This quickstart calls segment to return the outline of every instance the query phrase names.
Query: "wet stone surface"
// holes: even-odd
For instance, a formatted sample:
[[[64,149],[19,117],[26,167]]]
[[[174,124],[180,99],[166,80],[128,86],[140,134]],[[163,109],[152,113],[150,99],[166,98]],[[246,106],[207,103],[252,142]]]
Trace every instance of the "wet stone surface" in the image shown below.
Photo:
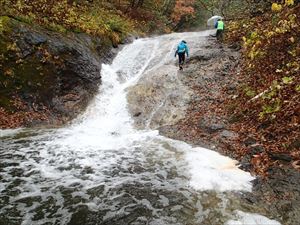
[[[233,157],[228,146],[234,147],[234,143],[238,138],[238,134],[230,130],[229,125],[231,121],[230,115],[222,114],[224,98],[232,97],[236,94],[239,81],[235,78],[234,73],[238,73],[239,69],[238,66],[239,53],[234,50],[218,45],[213,40],[209,40],[206,44],[189,59],[183,71],[178,72],[173,76],[177,79],[175,84],[177,93],[187,92],[181,90],[189,90],[189,94],[185,96],[185,102],[178,97],[175,101],[183,101],[185,104],[176,120],[167,120],[162,123],[157,123],[155,119],[151,119],[152,127],[158,128],[161,134],[171,138],[182,140],[196,146],[201,146],[206,148],[213,149]],[[288,225],[295,225],[299,224],[300,218],[300,188],[300,173],[294,169],[273,167],[270,172],[270,177],[267,179],[257,178],[253,183],[253,192],[240,195],[240,202],[251,209],[253,204],[256,209],[262,209],[261,213],[269,216]],[[250,171],[251,167],[250,161],[253,155],[258,154],[264,150],[255,141],[250,138],[244,142],[250,149],[248,155],[245,155],[240,163],[243,170]],[[147,87],[153,86],[154,92],[163,92],[165,96],[173,92],[162,87],[166,85],[174,85],[168,80],[154,78],[153,82],[150,78],[147,82]],[[161,102],[164,106],[163,113],[176,112],[176,102],[172,106],[168,111],[168,105]],[[290,162],[290,158],[283,155],[270,155],[275,159],[285,162]],[[150,117],[144,116],[142,112],[139,116],[141,120],[147,121]],[[157,103],[146,110],[151,110],[161,103]],[[145,84],[144,80],[140,80],[139,86]],[[139,110],[144,111],[143,105],[139,105]],[[140,96],[146,97],[138,93],[136,97]],[[157,109],[156,115],[159,115],[159,109]],[[162,82],[157,85],[157,81]],[[158,73],[153,75],[161,75]],[[141,124],[144,122],[136,122]]]
[[[102,90],[84,116],[68,126],[57,129],[25,129],[3,132],[1,137],[0,154],[0,178],[0,221],[6,225],[17,224],[27,225],[44,224],[72,225],[76,224],[99,225],[107,224],[112,225],[148,224],[155,225],[199,225],[226,224],[227,221],[236,219],[236,210],[249,213],[257,213],[272,219],[284,222],[286,218],[278,216],[279,210],[270,211],[275,204],[268,205],[264,203],[267,198],[274,183],[270,183],[270,188],[257,178],[255,185],[263,185],[268,190],[257,188],[267,194],[265,198],[257,191],[243,195],[244,189],[249,191],[252,178],[249,174],[237,169],[234,161],[221,155],[203,148],[194,148],[189,144],[161,136],[154,129],[158,129],[165,136],[213,149],[220,150],[220,143],[230,143],[235,137],[228,128],[226,119],[212,104],[222,104],[220,94],[222,81],[226,84],[232,83],[230,77],[219,71],[224,67],[226,73],[231,70],[227,63],[237,58],[237,53],[217,47],[217,55],[197,58],[196,54],[214,48],[214,42],[208,42],[205,33],[172,34],[161,37],[139,40],[124,48],[111,65],[103,65],[103,79]],[[170,50],[183,34],[194,51],[183,70],[179,72],[173,54]],[[221,124],[211,133],[205,131],[201,133],[199,123],[204,117],[209,124]],[[283,201],[275,207],[282,209],[291,206]],[[213,66],[214,70],[210,71],[210,63],[217,61]],[[294,209],[290,214],[297,214]],[[200,59],[205,57],[205,63]],[[187,119],[187,126],[183,123]],[[292,218],[291,223],[297,221]]]

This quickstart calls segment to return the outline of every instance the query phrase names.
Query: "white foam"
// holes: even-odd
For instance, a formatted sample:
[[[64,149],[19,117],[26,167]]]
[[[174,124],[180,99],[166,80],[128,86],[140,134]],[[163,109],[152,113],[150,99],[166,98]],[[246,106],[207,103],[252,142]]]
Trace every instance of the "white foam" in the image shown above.
[[[271,220],[266,217],[262,216],[262,215],[247,213],[240,211],[236,211],[236,220],[231,220],[225,223],[224,225],[280,225],[282,224],[275,220]]]
[[[21,128],[17,128],[19,129],[0,129],[0,139],[1,137],[12,136],[18,133],[23,129]]]
[[[165,137],[161,137],[161,140],[163,140],[171,146],[172,146],[177,153],[176,157],[181,160],[181,158],[186,162],[184,166],[178,161],[178,165],[181,164],[181,166],[189,178],[189,185],[193,188],[197,190],[202,191],[212,190],[221,192],[232,191],[246,191],[248,192],[252,190],[252,185],[251,181],[255,179],[251,174],[242,170],[238,168],[238,161],[232,159],[228,157],[222,155],[214,151],[205,148],[197,147],[193,147],[185,142],[173,140]],[[178,157],[179,152],[183,157]],[[163,149],[166,151],[166,148]]]
[[[86,191],[90,188],[105,184],[106,193],[110,197],[109,189],[125,183],[142,182],[151,182],[159,190],[166,189],[171,192],[190,187],[186,184],[198,190],[206,190],[227,191],[236,190],[250,191],[252,177],[247,173],[238,169],[234,160],[204,148],[194,148],[188,144],[159,136],[157,131],[145,130],[137,130],[132,126],[133,121],[128,112],[127,108],[126,89],[137,81],[146,71],[169,63],[173,66],[174,54],[173,48],[181,38],[191,42],[191,49],[201,48],[197,38],[204,33],[186,33],[136,41],[123,49],[111,65],[103,65],[101,74],[103,83],[100,87],[99,94],[81,117],[74,121],[70,126],[32,137],[30,141],[16,150],[19,156],[26,156],[17,158],[19,166],[24,172],[24,182],[18,186],[24,192],[20,196],[12,197],[10,203],[25,197],[41,195],[45,203],[47,195],[53,197],[58,205],[64,205],[64,198],[60,192],[61,187],[72,187],[78,185],[78,189],[72,194],[88,199]],[[85,204],[94,209],[103,208],[110,209],[110,205],[106,205],[100,200],[95,199]],[[31,208],[20,204],[24,218],[24,224],[31,224]],[[68,221],[71,215],[62,207],[60,211],[64,215],[63,220]],[[8,177],[12,168],[8,167],[1,175]],[[17,130],[8,131],[3,135],[13,135]],[[146,201],[141,202],[155,212]],[[6,189],[5,185],[0,185],[0,190]],[[50,217],[43,222],[53,222]],[[167,204],[168,200],[162,199]],[[6,158],[4,162],[10,162]],[[92,173],[86,172],[85,168]],[[27,135],[24,140],[28,139]]]
[[[191,179],[190,184],[194,189],[201,190],[214,190],[223,192],[226,191],[251,191],[252,187],[251,181],[255,178],[248,173],[238,168],[237,164],[238,162],[230,158],[208,149],[198,147],[193,149],[191,146],[184,143],[177,144],[177,146],[186,150],[186,155],[185,157],[188,163],[188,167]]]

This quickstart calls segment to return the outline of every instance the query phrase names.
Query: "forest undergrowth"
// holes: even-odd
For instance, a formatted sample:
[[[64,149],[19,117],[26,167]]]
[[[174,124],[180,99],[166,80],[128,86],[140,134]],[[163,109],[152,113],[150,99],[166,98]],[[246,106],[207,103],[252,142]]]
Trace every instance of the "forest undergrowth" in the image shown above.
[[[236,21],[231,21],[229,25],[226,40],[229,44],[238,43],[242,46],[242,58],[240,64],[241,70],[239,76],[240,82],[238,95],[227,101],[228,113],[231,117],[232,123],[231,128],[240,134],[243,140],[235,149],[235,154],[240,158],[247,154],[251,154],[244,143],[248,141],[259,147],[257,152],[253,153],[251,161],[255,173],[264,176],[268,176],[268,169],[272,166],[276,165],[283,166],[283,160],[296,169],[300,169],[300,72],[300,5],[293,2],[295,1],[286,0],[284,4],[273,3],[271,9],[263,14],[252,18]]]

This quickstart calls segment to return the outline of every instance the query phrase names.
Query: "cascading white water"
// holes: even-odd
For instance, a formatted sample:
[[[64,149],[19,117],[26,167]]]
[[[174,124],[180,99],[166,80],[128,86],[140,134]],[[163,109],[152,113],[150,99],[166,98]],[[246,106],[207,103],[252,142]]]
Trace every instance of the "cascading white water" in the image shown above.
[[[207,149],[193,147],[183,142],[173,140],[160,136],[156,130],[136,130],[133,125],[133,121],[128,112],[126,96],[127,88],[135,84],[141,76],[150,70],[154,71],[161,66],[174,64],[174,49],[179,40],[183,38],[187,40],[191,49],[199,49],[209,32],[196,33],[188,33],[167,35],[154,38],[136,40],[121,51],[111,65],[103,65],[101,74],[103,83],[100,87],[99,93],[84,114],[67,127],[55,130],[33,130],[1,131],[2,137],[0,173],[1,180],[0,189],[0,221],[4,221],[8,224],[122,224],[165,224],[223,224],[230,219],[234,219],[234,210],[240,210],[244,208],[230,208],[226,191],[250,191],[252,178],[249,174],[238,169],[235,161]],[[233,224],[234,220],[227,223]]]

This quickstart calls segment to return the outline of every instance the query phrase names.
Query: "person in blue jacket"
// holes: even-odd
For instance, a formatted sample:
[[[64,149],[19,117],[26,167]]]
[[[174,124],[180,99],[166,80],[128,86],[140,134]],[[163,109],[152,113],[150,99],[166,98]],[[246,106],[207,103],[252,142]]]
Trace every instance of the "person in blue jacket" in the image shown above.
[[[189,51],[186,41],[182,40],[177,47],[177,49],[175,53],[175,57],[176,57],[178,53],[179,61],[179,69],[181,70],[183,69],[183,65],[185,61],[185,54],[186,54],[188,58],[189,54]]]

